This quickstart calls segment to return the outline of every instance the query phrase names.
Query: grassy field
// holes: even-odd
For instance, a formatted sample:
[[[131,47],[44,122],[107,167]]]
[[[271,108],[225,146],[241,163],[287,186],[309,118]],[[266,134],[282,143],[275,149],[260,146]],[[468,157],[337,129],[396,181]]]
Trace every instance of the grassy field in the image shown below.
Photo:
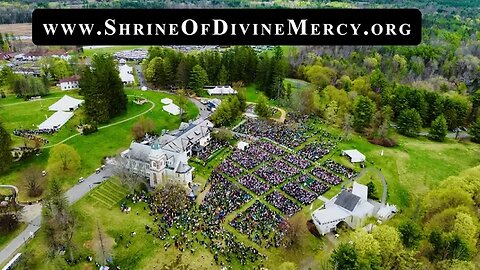
[[[32,24],[30,23],[19,23],[17,24],[0,24],[0,33],[7,33],[12,34],[18,36],[32,36]]]
[[[78,174],[71,177],[64,184],[65,189],[75,184],[79,176],[86,176],[92,173],[101,163],[102,159],[106,156],[115,155],[128,147],[131,141],[131,128],[138,118],[135,118],[114,126],[104,128],[93,134],[86,136],[77,136],[66,142],[65,143],[74,147],[81,157],[82,161],[82,167]],[[134,89],[125,90],[128,95],[142,96],[157,104],[154,109],[143,115],[155,121],[157,133],[163,130],[169,130],[177,128],[180,123],[180,117],[170,115],[163,110],[160,100],[163,98],[168,97],[174,100],[178,99],[175,95],[156,92],[145,92]],[[39,156],[15,164],[10,172],[0,178],[0,184],[18,184],[21,172],[29,166],[34,164],[43,168],[47,165],[49,149],[44,149]],[[148,103],[140,106],[129,101],[127,113],[112,120],[105,125],[113,124],[128,119],[148,110],[152,105]],[[19,107],[14,111],[6,109],[1,109],[0,113],[4,119],[8,119],[5,123],[9,129],[16,127],[9,122],[11,112],[16,112],[30,114],[34,117],[35,112],[32,108],[27,109],[23,109],[25,104],[29,106],[40,106],[37,104],[23,103],[20,105],[12,105],[7,108]],[[75,129],[69,128],[67,124],[61,131],[50,138],[51,145],[76,133]],[[191,119],[198,115],[198,109],[193,103],[189,102],[187,106],[187,119]],[[21,189],[19,196],[20,200],[29,200]],[[30,121],[29,117],[24,116],[14,123],[22,123],[21,120]],[[16,103],[6,100],[11,104]]]

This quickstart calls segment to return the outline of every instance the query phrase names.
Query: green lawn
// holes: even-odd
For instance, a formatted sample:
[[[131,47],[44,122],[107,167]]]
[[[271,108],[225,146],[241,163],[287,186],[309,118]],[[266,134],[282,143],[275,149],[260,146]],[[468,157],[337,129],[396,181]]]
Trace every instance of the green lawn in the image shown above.
[[[13,239],[24,230],[27,226],[25,223],[20,223],[19,227],[13,231],[7,234],[0,234],[0,249],[2,249]]]
[[[77,174],[69,178],[64,184],[65,189],[75,184],[79,176],[86,176],[92,173],[95,169],[101,165],[103,157],[115,155],[128,147],[131,141],[131,128],[138,118],[135,118],[117,125],[102,129],[95,133],[87,136],[77,136],[66,142],[65,143],[74,147],[81,157],[82,161],[82,168]],[[170,115],[163,110],[160,100],[163,98],[168,97],[175,101],[177,100],[177,96],[170,94],[150,91],[146,92],[135,89],[129,89],[125,91],[129,95],[143,96],[156,104],[155,108],[143,115],[155,121],[157,132],[161,133],[164,130],[171,130],[177,128],[180,123],[180,117]],[[20,173],[29,166],[34,164],[39,166],[45,168],[47,164],[49,149],[44,149],[40,155],[15,164],[10,172],[0,178],[0,184],[19,184]],[[140,106],[129,101],[127,113],[112,120],[106,125],[128,119],[148,110],[152,105],[148,103]],[[16,107],[15,111],[3,109],[0,110],[0,114],[6,119],[10,119],[10,113],[15,112],[28,114],[33,108],[24,109],[24,105],[31,106],[36,106],[37,110],[41,105],[29,102],[10,106]],[[67,124],[59,133],[50,138],[51,144],[59,141],[72,135],[77,134],[75,130]],[[187,106],[186,119],[192,119],[198,115],[198,109],[193,103],[189,102]],[[20,200],[29,200],[21,189],[19,196]],[[11,129],[16,126],[10,123],[10,120],[6,120],[7,129]],[[23,121],[30,121],[28,117],[24,117]],[[35,111],[30,113],[34,117]],[[14,123],[20,123],[21,119],[17,121]],[[12,118],[17,119],[18,115]]]

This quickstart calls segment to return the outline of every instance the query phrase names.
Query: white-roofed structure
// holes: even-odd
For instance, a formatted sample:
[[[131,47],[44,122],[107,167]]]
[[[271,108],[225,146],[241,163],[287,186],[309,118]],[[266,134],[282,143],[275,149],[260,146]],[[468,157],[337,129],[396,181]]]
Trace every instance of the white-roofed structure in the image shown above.
[[[172,99],[168,98],[163,98],[161,101],[161,103],[167,105],[173,103]]]
[[[175,103],[170,103],[170,104],[163,106],[163,110],[167,112],[172,115],[179,115],[180,113],[180,107],[174,104]]]
[[[354,229],[363,226],[366,219],[374,214],[374,205],[367,201],[368,187],[354,182],[354,186],[351,191],[344,190],[342,191],[326,203],[323,207],[316,210],[312,213],[312,219],[316,227],[320,234],[324,235],[333,231],[335,231],[339,223],[344,222],[350,227]]]
[[[364,162],[366,161],[366,157],[362,153],[355,149],[351,149],[353,150],[344,150],[342,151],[343,155],[345,155],[349,158],[351,163],[355,163]]]
[[[387,204],[386,205],[381,207],[375,216],[379,219],[383,221],[385,221],[391,218],[397,211],[397,207],[395,205],[391,205]]]
[[[74,113],[72,112],[57,111],[51,116],[42,123],[39,125],[39,129],[58,129],[64,125],[69,120],[74,116]]]
[[[244,151],[249,145],[248,143],[243,141],[239,141],[237,145],[237,148],[240,150]]]
[[[52,111],[60,111],[69,112],[74,111],[79,108],[84,101],[85,100],[76,99],[67,95],[65,95],[59,100],[50,106],[49,105],[49,110]]]
[[[119,75],[121,80],[124,85],[132,84],[134,83],[133,68],[130,66],[126,64],[119,66]]]
[[[233,87],[226,85],[228,86],[223,86],[205,87],[209,95],[228,95],[237,94],[237,91],[232,88]]]

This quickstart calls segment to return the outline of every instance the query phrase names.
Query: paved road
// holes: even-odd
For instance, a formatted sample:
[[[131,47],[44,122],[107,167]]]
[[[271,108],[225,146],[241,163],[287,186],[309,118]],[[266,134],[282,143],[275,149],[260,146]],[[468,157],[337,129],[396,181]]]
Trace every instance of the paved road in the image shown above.
[[[208,110],[206,106],[201,103],[198,99],[191,97],[189,97],[189,100],[193,102],[199,110],[199,114],[197,117],[197,118],[201,118],[206,119],[210,116],[212,112]]]
[[[138,63],[135,67],[138,81],[140,88],[145,87],[143,86],[147,87],[146,81],[140,65]]]
[[[23,231],[15,238],[4,248],[0,252],[0,265],[7,263],[7,260],[14,256],[17,250],[22,247],[25,242],[34,237],[36,232],[39,230],[41,223],[41,211],[38,211],[39,213],[35,215],[28,218],[29,220],[27,228]],[[93,174],[85,179],[84,182],[78,184],[69,189],[66,193],[67,198],[70,204],[74,203],[84,196],[86,194],[94,187],[102,182],[107,178],[112,175],[113,169],[111,165],[107,165],[104,170],[97,174]]]
[[[460,131],[462,132],[459,132],[457,140],[458,139],[465,139],[470,137],[470,135],[465,131]],[[457,135],[456,132],[450,132],[445,136],[448,138],[456,138]],[[430,134],[427,132],[420,132],[419,135],[422,136],[427,136]]]
[[[388,188],[385,177],[384,176],[381,172],[381,171],[376,168],[372,167],[367,167],[363,169],[354,180],[359,179],[367,170],[371,170],[375,172],[379,177],[382,183],[383,189],[381,201],[382,205],[384,205],[386,204],[387,194],[387,190]]]

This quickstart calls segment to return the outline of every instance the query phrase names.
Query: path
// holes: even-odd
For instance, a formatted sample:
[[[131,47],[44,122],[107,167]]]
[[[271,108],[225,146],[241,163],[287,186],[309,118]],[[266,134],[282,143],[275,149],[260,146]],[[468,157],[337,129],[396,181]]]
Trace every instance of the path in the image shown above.
[[[470,137],[470,136],[467,131],[462,131],[458,133],[458,138],[456,139],[466,139]],[[457,133],[455,132],[448,132],[446,136],[447,138],[451,138],[455,139],[457,135]],[[422,136],[427,136],[430,134],[427,132],[420,132],[419,135]]]
[[[126,119],[110,124],[97,128],[100,130],[113,126],[126,122],[139,117],[149,112],[155,108],[156,106],[157,105],[153,102],[149,100],[147,100],[152,106],[147,110],[141,113]],[[77,136],[81,135],[81,133],[77,133],[55,144],[42,147],[41,149],[46,149],[51,148],[64,143]],[[130,96],[136,97],[135,95],[127,95]]]
[[[271,119],[278,122],[283,123],[284,123],[284,122],[286,118],[286,111],[283,109],[279,107],[273,106],[269,106],[276,109],[280,111],[281,113],[280,117],[278,118],[274,118],[272,117]],[[247,105],[254,105],[257,103],[253,102],[246,102]]]
[[[29,239],[34,237],[36,232],[40,229],[41,221],[41,211],[37,211],[40,213],[28,217],[28,226],[4,248],[0,252],[0,265],[4,264],[16,253],[18,249],[22,247]],[[74,203],[80,199],[86,194],[94,187],[99,184],[112,175],[113,169],[111,165],[107,165],[104,170],[97,174],[95,173],[85,179],[84,182],[78,184],[69,189],[65,194],[70,204]]]
[[[365,174],[367,170],[373,170],[379,177],[382,183],[383,189],[381,201],[382,205],[384,205],[386,204],[387,196],[387,190],[388,188],[385,177],[384,176],[379,169],[378,169],[374,167],[365,167],[357,176],[354,180],[358,179]]]
[[[5,107],[17,105],[27,103],[37,102],[42,101],[55,99],[59,99],[62,97],[52,97],[48,98],[44,98],[35,100],[27,101],[18,102],[14,103],[10,103],[2,105],[0,103],[0,107]]]

